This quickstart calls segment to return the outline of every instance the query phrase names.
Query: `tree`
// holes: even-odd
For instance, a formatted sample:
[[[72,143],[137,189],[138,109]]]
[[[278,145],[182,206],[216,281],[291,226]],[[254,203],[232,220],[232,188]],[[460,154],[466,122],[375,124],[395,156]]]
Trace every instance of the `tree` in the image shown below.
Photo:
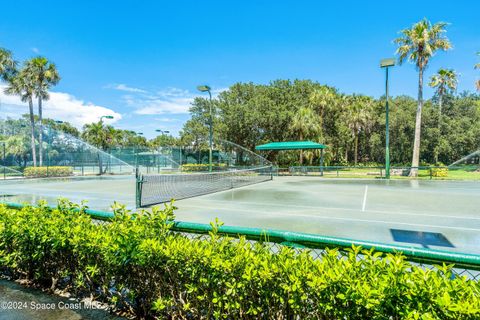
[[[478,91],[480,91],[480,79],[476,81],[476,86]],[[480,69],[480,63],[478,63],[475,65],[475,69]],[[480,56],[480,52],[479,52],[476,54]]]
[[[451,48],[451,43],[445,35],[447,23],[441,22],[432,25],[425,17],[421,22],[416,23],[410,28],[401,31],[402,36],[393,41],[398,45],[397,51],[399,63],[400,64],[407,60],[415,64],[418,71],[418,105],[416,113],[415,130],[414,143],[410,176],[417,177],[420,155],[420,147],[423,100],[423,76],[424,72],[427,67],[430,60],[437,51],[441,50],[445,51]]]
[[[346,108],[345,117],[346,121],[351,133],[354,140],[354,163],[356,167],[358,160],[358,152],[359,136],[362,131],[366,131],[370,129],[372,125],[372,111],[374,102],[372,98],[365,96],[357,96],[353,95],[349,100],[349,104]]]
[[[60,77],[55,65],[47,60],[45,57],[35,57],[25,63],[25,69],[35,87],[34,92],[38,102],[39,130],[39,165],[43,166],[43,130],[42,101],[50,99],[48,91],[52,86],[57,84],[60,80]]]
[[[434,150],[435,163],[438,163],[438,158],[440,147],[441,136],[442,130],[441,131],[442,119],[442,109],[443,99],[446,94],[452,92],[456,90],[458,81],[457,78],[457,73],[452,69],[446,69],[440,68],[435,75],[431,76],[429,86],[436,89],[436,95],[438,98],[438,120],[437,125],[438,129],[437,140],[437,145]]]
[[[316,115],[311,107],[301,107],[292,119],[291,128],[294,131],[298,133],[298,138],[300,141],[311,136],[319,133],[321,127],[320,122],[320,118]],[[303,150],[300,150],[300,157],[299,161],[300,167],[303,163]]]
[[[13,59],[12,54],[9,50],[2,48],[0,48],[0,78],[6,81],[13,76],[16,72],[17,62]]]
[[[439,114],[441,118],[442,112],[442,100],[445,94],[456,90],[458,82],[457,76],[458,76],[456,72],[452,69],[446,69],[440,68],[435,75],[431,76],[429,86],[436,89],[436,94],[439,99]],[[439,122],[440,124],[440,118]]]
[[[30,80],[32,80],[25,68],[23,68],[13,76],[9,77],[8,81],[8,85],[6,89],[5,88],[5,93],[11,95],[18,95],[22,102],[28,102],[29,106],[29,112],[31,132],[31,145],[33,165],[35,168],[37,163],[36,160],[35,133],[35,123],[33,109],[33,99],[35,88],[35,84]]]
[[[98,148],[99,150],[97,154],[99,166],[99,174],[101,175],[103,172],[102,154],[101,150],[106,150],[108,147],[108,129],[104,126],[102,121],[98,122],[84,125],[82,134],[81,136],[85,141]]]

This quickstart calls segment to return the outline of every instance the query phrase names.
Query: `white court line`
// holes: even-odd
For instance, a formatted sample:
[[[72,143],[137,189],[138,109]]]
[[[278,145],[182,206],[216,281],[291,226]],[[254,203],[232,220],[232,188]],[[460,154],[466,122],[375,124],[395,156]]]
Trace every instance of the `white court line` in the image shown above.
[[[421,212],[416,212],[414,211],[410,213],[400,212],[394,212],[374,210],[369,210],[365,212],[376,214],[395,215],[416,216],[442,218],[456,219],[475,220],[480,220],[480,217],[471,217],[459,216],[443,215],[429,214]],[[278,204],[274,203],[254,202],[249,201],[247,202],[234,202],[237,204],[246,205],[267,206],[290,207],[293,209],[303,208],[307,208],[312,210],[317,209],[339,210],[344,211],[349,211],[358,212],[358,209],[345,208],[333,207],[311,206],[300,205]],[[201,199],[199,197],[195,198],[184,199],[183,201],[196,202],[222,202],[232,203],[231,200],[205,199]],[[181,202],[183,200],[178,200],[177,203]]]
[[[368,185],[365,185],[365,189],[363,201],[362,212],[365,212],[366,203],[368,190]]]
[[[400,222],[396,222],[379,220],[357,219],[348,218],[330,217],[326,217],[308,214],[301,214],[295,213],[295,217],[299,216],[312,218],[313,217],[318,219],[327,220],[334,220],[349,221],[364,222],[380,224],[393,225],[404,225],[409,226],[447,229],[473,231],[479,232],[480,228],[476,228],[454,227],[437,225],[421,224],[408,223]],[[291,214],[279,212],[275,212],[263,211],[255,210],[255,213],[259,213],[276,216],[283,215],[292,216]],[[218,207],[204,206],[186,205],[182,208],[190,207],[194,208],[207,209],[211,209],[218,210]],[[229,211],[241,211],[245,212],[252,213],[252,210],[242,209],[226,209]]]

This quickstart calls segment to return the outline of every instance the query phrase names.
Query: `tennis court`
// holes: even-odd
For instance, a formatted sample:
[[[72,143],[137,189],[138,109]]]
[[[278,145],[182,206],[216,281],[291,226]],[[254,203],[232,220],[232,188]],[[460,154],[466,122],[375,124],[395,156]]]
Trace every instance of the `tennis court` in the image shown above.
[[[41,200],[47,200],[51,205],[55,205],[59,197],[66,198],[75,203],[79,203],[83,200],[88,200],[87,204],[90,208],[100,210],[109,210],[114,201],[124,204],[131,209],[135,209],[135,177],[130,175],[110,176],[87,176],[56,178],[28,179],[16,179],[0,181],[0,200],[10,202],[25,203],[35,203]]]
[[[176,201],[177,211],[177,220],[204,223],[208,223],[217,217],[227,225],[267,228],[301,232],[355,239],[472,253],[480,253],[480,183],[472,181],[438,181],[359,179],[339,179],[298,176],[284,176],[260,183]],[[130,209],[135,209],[135,176],[121,176],[84,177],[22,180],[8,180],[0,182],[0,192],[4,201],[19,202],[35,202],[44,198],[54,205],[58,197],[65,197],[76,203],[86,199],[91,209],[107,210],[114,200],[124,204]]]
[[[176,214],[178,220],[207,223],[217,217],[227,225],[269,228],[380,242],[473,253],[480,253],[480,186],[479,182],[463,181],[426,181],[366,180],[326,179],[311,177],[275,177],[273,181],[266,182],[197,197],[181,200],[176,203],[179,208]]]

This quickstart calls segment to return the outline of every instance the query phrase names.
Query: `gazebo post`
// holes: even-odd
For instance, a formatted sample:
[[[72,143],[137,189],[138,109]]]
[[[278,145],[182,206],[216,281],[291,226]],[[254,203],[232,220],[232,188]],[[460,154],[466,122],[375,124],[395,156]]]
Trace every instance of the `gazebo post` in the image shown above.
[[[319,150],[321,150],[320,162],[320,166],[321,176],[323,176],[323,172],[324,158],[324,150],[323,148]]]

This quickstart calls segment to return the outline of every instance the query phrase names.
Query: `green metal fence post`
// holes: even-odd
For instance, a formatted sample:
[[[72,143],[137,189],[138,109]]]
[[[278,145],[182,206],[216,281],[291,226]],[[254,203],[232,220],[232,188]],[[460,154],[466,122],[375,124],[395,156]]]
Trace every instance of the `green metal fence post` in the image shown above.
[[[323,173],[324,159],[324,150],[322,149],[321,148],[320,164],[321,177],[322,175],[323,177]]]
[[[2,159],[3,169],[3,176],[5,181],[6,177],[6,147],[5,142],[2,143],[3,147],[3,155]]]
[[[135,196],[136,204],[136,208],[140,208],[142,204],[141,203],[141,198],[142,188],[143,178],[139,171],[138,166],[135,170],[136,180],[136,192]]]

